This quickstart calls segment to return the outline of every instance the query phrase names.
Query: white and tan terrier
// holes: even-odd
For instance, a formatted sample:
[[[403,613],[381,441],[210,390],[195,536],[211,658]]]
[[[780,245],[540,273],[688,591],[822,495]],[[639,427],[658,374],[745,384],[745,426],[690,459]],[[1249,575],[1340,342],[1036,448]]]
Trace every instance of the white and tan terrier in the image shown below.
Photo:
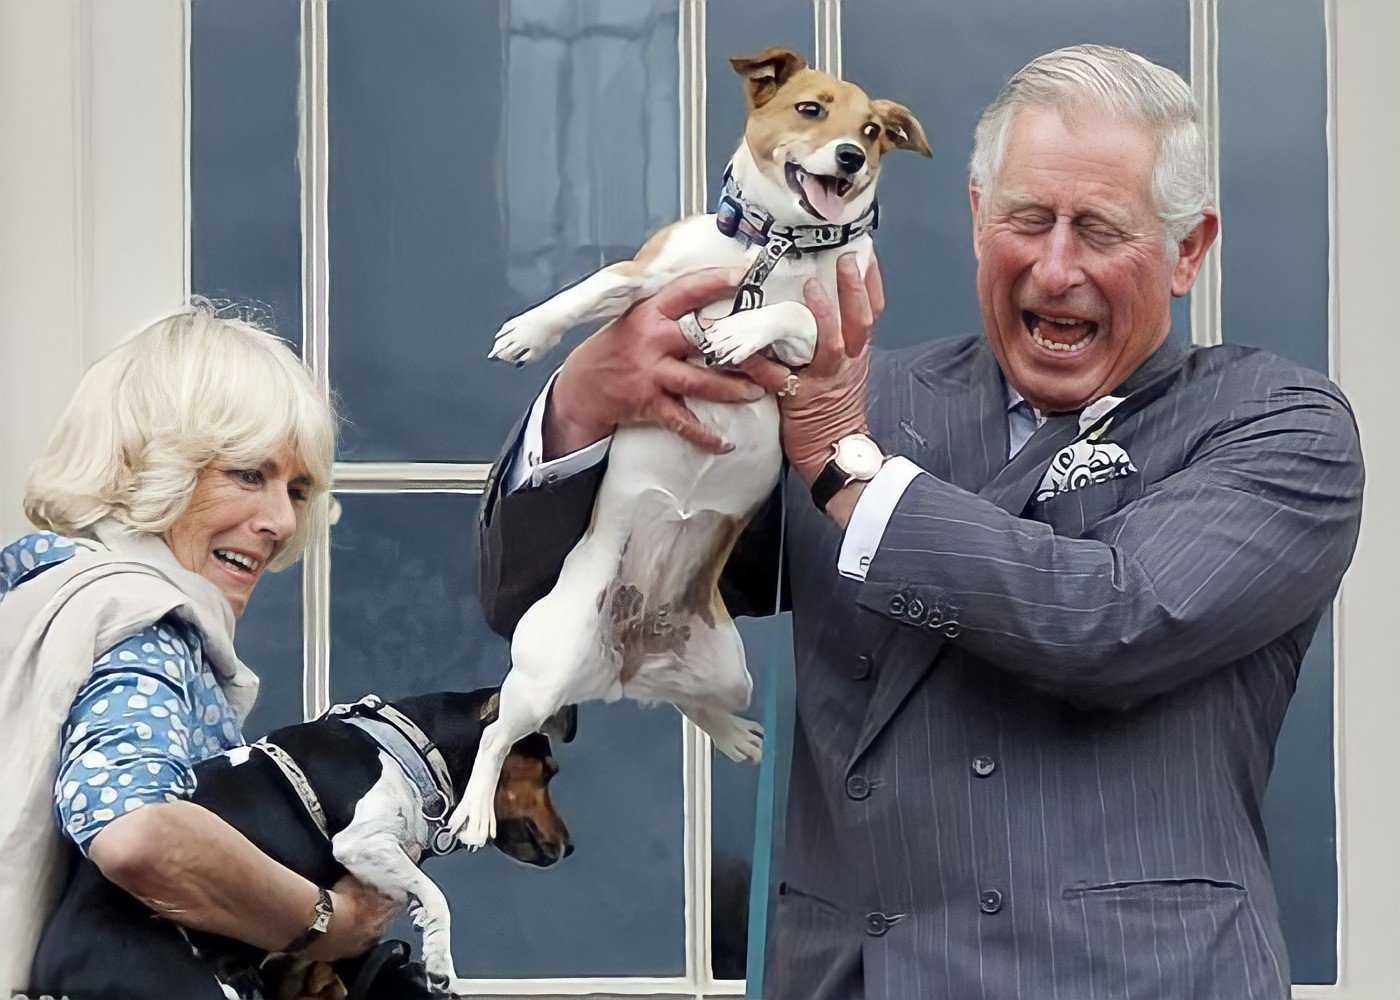
[[[481,846],[494,835],[493,786],[508,748],[565,704],[594,699],[670,702],[710,736],[720,751],[735,760],[760,758],[762,727],[737,715],[749,704],[752,688],[740,637],[716,587],[736,538],[776,486],[782,463],[776,399],[767,395],[754,402],[725,404],[686,399],[695,416],[735,448],[724,455],[710,454],[659,427],[623,427],[615,433],[590,528],[566,558],[555,587],[522,616],[511,642],[512,668],[502,685],[499,719],[485,730],[469,784],[450,822],[465,844]],[[696,364],[737,364],[763,349],[791,367],[811,362],[817,338],[815,319],[802,300],[804,283],[815,277],[834,299],[838,255],[855,252],[862,275],[871,259],[876,216],[875,188],[883,155],[898,148],[931,155],[923,129],[908,109],[891,101],[870,99],[859,87],[812,69],[792,51],[774,47],[755,57],[730,60],[747,85],[747,128],[727,173],[719,213],[677,221],[648,240],[634,259],[613,264],[503,325],[490,355],[519,365],[542,357],[575,325],[610,320],[681,275],[716,266],[748,268],[736,301],[719,300],[680,322],[699,354]]]

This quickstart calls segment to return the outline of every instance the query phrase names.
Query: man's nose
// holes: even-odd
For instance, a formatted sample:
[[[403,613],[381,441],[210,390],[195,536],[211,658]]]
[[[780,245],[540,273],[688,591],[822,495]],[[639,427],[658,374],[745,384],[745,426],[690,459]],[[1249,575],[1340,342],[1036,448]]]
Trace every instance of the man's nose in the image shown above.
[[[842,143],[835,149],[835,157],[838,166],[845,174],[853,174],[860,170],[866,160],[864,152],[859,146],[851,143]]]
[[[1040,253],[1032,271],[1034,277],[1045,293],[1052,295],[1058,295],[1084,282],[1084,276],[1079,257],[1080,249],[1068,220],[1059,219],[1041,243]]]

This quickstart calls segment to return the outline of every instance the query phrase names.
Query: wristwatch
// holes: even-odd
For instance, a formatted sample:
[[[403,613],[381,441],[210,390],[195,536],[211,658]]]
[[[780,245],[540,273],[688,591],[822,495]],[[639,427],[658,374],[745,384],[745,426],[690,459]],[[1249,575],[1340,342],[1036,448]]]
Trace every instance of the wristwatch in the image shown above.
[[[315,905],[315,917],[309,926],[281,951],[287,954],[296,954],[303,951],[325,935],[328,929],[333,912],[332,898],[328,890],[323,887],[318,887],[318,898]]]
[[[858,432],[846,435],[833,443],[831,457],[811,485],[811,496],[818,509],[825,512],[830,500],[842,489],[853,482],[867,482],[873,479],[888,458],[881,450],[878,444],[867,434]]]

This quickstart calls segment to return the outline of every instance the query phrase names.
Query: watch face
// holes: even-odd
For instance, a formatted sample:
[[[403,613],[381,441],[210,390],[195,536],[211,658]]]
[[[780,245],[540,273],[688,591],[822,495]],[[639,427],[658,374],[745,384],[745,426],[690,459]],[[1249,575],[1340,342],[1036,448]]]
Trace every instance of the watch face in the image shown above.
[[[868,436],[861,434],[852,434],[837,441],[834,459],[837,465],[851,477],[861,480],[870,480],[879,470],[884,460],[884,456],[877,444]]]

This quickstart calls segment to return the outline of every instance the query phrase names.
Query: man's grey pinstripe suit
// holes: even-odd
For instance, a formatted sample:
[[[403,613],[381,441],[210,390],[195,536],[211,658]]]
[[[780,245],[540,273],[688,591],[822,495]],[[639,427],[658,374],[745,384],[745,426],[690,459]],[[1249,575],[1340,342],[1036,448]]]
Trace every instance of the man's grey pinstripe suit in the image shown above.
[[[1287,997],[1290,979],[1259,814],[1274,748],[1306,646],[1351,557],[1358,527],[1363,472],[1354,422],[1341,393],[1324,378],[1260,351],[1228,346],[1187,353],[1169,342],[1115,393],[1129,397],[1106,437],[1127,451],[1137,472],[1036,503],[1032,497],[1051,458],[1079,433],[1075,417],[1052,417],[1008,464],[1005,389],[992,351],[979,336],[874,356],[868,413],[874,438],[924,468],[898,503],[863,583],[837,574],[840,531],[813,507],[800,480],[788,483],[786,561],[796,645],[797,711],[782,888],[770,937],[765,997],[1005,998]],[[482,600],[492,626],[507,635],[527,606],[545,592],[586,523],[599,470],[503,497],[492,482],[482,513]],[[771,509],[756,519],[729,564],[723,592],[736,614],[772,608],[774,518]]]

